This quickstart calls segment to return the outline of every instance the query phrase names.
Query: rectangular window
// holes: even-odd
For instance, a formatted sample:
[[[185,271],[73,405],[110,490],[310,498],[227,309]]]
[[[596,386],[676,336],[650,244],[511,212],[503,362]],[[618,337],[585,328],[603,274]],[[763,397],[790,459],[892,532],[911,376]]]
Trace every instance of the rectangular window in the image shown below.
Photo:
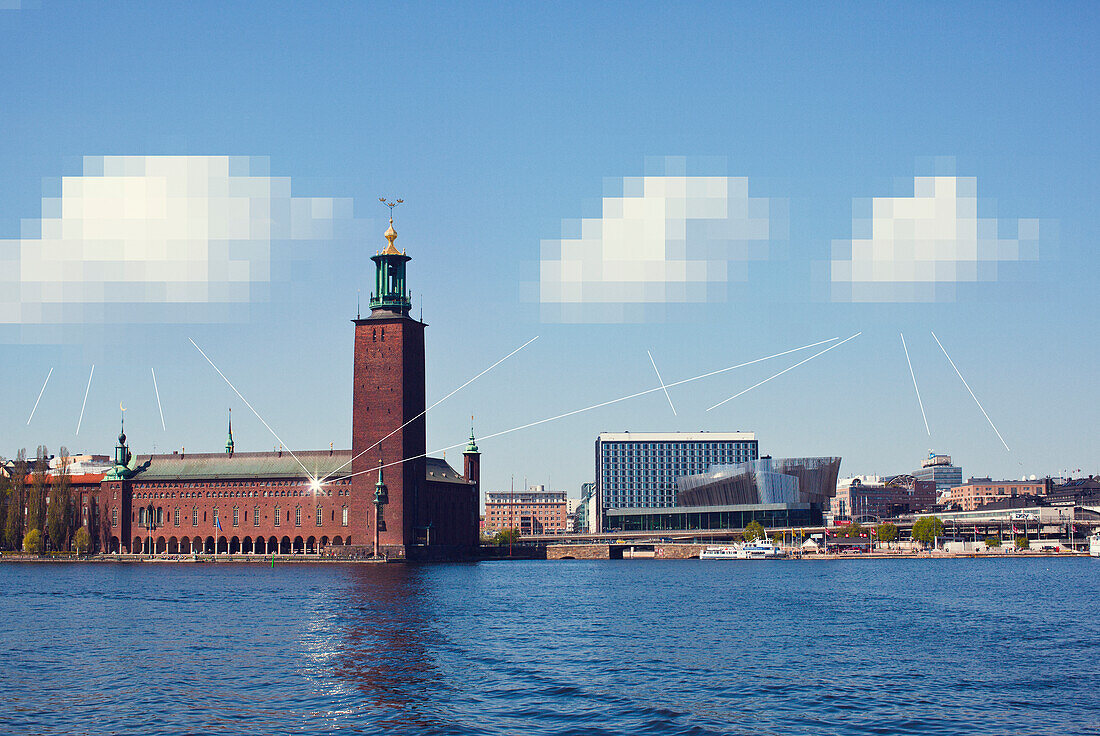
[[[253,526],[255,527],[260,525],[260,521],[259,508],[257,505],[253,510]]]
[[[176,506],[174,514],[174,526],[179,527],[181,522],[181,514],[180,509]]]
[[[274,510],[274,526],[279,527],[281,523],[280,509],[277,505]]]
[[[213,528],[217,529],[219,521],[219,511],[218,507],[214,507],[212,515]]]
[[[197,507],[193,507],[192,516],[192,526],[198,526],[198,511]]]
[[[296,506],[295,513],[295,526],[300,528],[301,524],[301,508]]]
[[[239,526],[239,511],[238,507],[234,507],[233,510],[232,521],[232,525],[235,527]]]
[[[342,520],[341,525],[345,527],[348,526],[348,509],[345,505],[342,509]]]
[[[111,527],[118,527],[118,508],[112,508],[111,521]]]
[[[322,509],[319,505],[316,510],[316,526],[322,526],[323,518],[323,513]]]

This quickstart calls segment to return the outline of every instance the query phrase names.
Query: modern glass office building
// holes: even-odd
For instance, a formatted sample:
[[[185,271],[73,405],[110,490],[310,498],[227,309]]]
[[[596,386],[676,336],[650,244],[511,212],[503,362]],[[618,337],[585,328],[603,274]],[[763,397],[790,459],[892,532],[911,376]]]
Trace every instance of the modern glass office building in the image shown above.
[[[750,432],[625,433],[600,433],[595,442],[595,462],[597,493],[601,519],[609,509],[669,508],[676,505],[677,479],[683,476],[704,473],[713,465],[723,465],[756,460],[759,455],[755,434]]]
[[[948,491],[954,487],[962,485],[962,467],[953,465],[951,456],[939,454],[930,451],[927,459],[922,462],[922,467],[911,474],[915,479],[921,481],[931,481],[935,483],[937,492],[942,493]]]

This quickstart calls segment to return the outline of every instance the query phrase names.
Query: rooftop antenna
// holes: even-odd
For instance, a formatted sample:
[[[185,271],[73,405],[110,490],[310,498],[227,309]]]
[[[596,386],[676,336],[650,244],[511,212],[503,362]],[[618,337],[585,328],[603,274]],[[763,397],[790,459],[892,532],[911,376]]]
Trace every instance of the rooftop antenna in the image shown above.
[[[357,319],[361,319],[360,300],[361,290],[357,289]]]

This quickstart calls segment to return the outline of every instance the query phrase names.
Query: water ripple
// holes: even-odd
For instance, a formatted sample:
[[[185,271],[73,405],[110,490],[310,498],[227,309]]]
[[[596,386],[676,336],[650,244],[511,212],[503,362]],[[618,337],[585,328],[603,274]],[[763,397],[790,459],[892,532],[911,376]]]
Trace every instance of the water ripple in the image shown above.
[[[715,736],[722,734],[1100,734],[1096,660],[1100,654],[1100,564],[1092,560],[955,561],[751,564],[686,561],[517,563],[440,566],[366,566],[0,565],[0,655],[6,686],[0,689],[0,733],[547,734]]]

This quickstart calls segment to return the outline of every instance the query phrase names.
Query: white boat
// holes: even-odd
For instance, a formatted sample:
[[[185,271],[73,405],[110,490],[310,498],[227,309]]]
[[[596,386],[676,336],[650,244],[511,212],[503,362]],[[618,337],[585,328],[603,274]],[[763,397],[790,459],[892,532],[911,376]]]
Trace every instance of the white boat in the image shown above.
[[[1100,557],[1100,532],[1099,532],[1089,537],[1089,554],[1093,557]]]
[[[709,546],[700,552],[699,559],[703,560],[712,559],[738,559],[738,555],[740,551],[738,546]]]
[[[787,557],[787,553],[769,540],[758,540],[737,545],[709,546],[700,553],[699,559],[736,559],[740,560],[767,559],[781,559]]]
[[[780,548],[779,546],[768,540],[758,540],[741,545],[739,559],[781,559],[787,557],[787,553]]]

